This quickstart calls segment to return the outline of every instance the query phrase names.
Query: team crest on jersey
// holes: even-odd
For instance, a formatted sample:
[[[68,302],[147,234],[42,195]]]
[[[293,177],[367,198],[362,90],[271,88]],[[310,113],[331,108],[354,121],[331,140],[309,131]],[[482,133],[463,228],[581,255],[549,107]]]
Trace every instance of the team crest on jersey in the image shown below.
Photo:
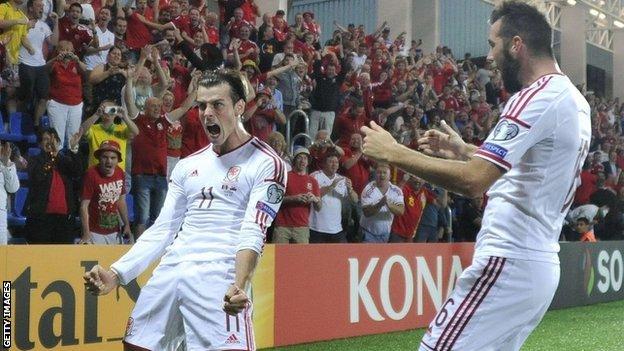
[[[282,201],[284,194],[284,190],[280,189],[276,184],[272,184],[268,187],[267,192],[267,202],[274,204],[280,203]]]
[[[519,129],[518,125],[503,118],[497,125],[494,130],[492,140],[497,141],[503,141],[510,140],[514,138],[518,135]]]
[[[241,172],[241,167],[237,166],[233,166],[228,169],[225,177],[222,181],[222,186],[221,188],[226,196],[231,196],[237,189],[237,184],[239,176]]]
[[[235,182],[238,181],[238,178],[241,172],[241,167],[237,166],[233,166],[229,168],[229,169],[224,180],[225,181]]]
[[[312,191],[313,188],[312,183],[308,182],[306,185],[306,187],[308,191]]]
[[[129,336],[132,335],[134,320],[132,317],[129,317],[127,323],[126,329],[125,336]]]

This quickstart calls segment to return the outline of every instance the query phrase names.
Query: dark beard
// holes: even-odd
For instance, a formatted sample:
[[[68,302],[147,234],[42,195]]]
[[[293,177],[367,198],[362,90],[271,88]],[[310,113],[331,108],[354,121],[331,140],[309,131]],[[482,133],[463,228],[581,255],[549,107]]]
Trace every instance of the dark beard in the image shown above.
[[[504,50],[503,55],[504,55],[504,59],[501,65],[502,78],[504,87],[510,94],[514,94],[522,89],[522,84],[519,79],[520,68],[520,62],[509,54],[507,50]]]

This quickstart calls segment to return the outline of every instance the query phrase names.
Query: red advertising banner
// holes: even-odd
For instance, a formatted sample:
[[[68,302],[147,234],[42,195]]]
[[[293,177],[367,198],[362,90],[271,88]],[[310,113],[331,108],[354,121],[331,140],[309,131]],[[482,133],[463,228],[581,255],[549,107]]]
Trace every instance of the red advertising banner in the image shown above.
[[[353,244],[349,245],[276,245],[275,260],[275,345],[277,346],[418,328],[427,326],[452,290],[459,275],[471,263],[474,247],[472,243],[460,244],[398,244],[376,245]]]

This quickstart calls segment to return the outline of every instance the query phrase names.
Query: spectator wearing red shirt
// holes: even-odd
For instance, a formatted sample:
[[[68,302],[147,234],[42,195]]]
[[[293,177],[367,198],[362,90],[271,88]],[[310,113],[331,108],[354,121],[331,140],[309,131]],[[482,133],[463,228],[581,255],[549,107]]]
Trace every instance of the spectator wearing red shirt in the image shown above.
[[[362,70],[363,72],[358,76],[358,80],[361,96],[363,101],[365,114],[366,118],[370,120],[372,118],[374,107],[374,95],[372,89],[370,73],[364,72],[364,67]]]
[[[230,40],[234,38],[240,38],[240,32],[242,28],[253,28],[252,24],[247,21],[243,18],[244,14],[243,10],[240,8],[236,8],[234,11],[234,15],[226,25],[226,29],[230,36]]]
[[[248,60],[251,60],[256,63],[258,62],[259,54],[259,49],[256,43],[250,40],[249,40],[251,33],[251,27],[246,26],[241,28],[239,32],[240,45],[237,50],[238,52],[240,61],[244,62]],[[234,48],[229,48],[227,51],[228,60],[234,60],[233,52]]]
[[[172,93],[167,90],[163,96],[162,103],[162,112],[166,115],[165,121],[167,140],[167,180],[169,180],[172,172],[182,155],[184,128],[189,126],[184,123],[181,120],[193,105],[196,97],[196,86],[197,78],[194,78],[189,85],[186,94],[186,98],[179,107],[174,109],[174,97]]]
[[[288,173],[288,181],[284,198],[280,209],[275,220],[274,243],[309,243],[309,219],[312,205],[317,212],[321,208],[319,184],[316,179],[308,174],[307,169],[309,158],[309,152],[305,147],[300,147],[294,151],[293,170]]]
[[[440,100],[444,102],[445,108],[446,111],[450,111],[459,112],[460,108],[460,106],[458,100],[452,95],[451,94],[451,87],[447,85],[447,86],[444,87],[442,97],[441,95]]]
[[[287,22],[285,18],[284,19],[285,14],[283,10],[278,10],[272,18],[273,27],[274,31],[275,38],[280,42],[286,41],[289,31],[289,27]]]
[[[300,55],[311,70],[313,63],[315,56],[317,53],[316,49],[314,45],[314,35],[310,33],[305,33],[303,37],[303,41],[295,40],[294,43],[294,52]],[[310,69],[308,73],[312,73]]]
[[[344,154],[340,161],[342,173],[351,181],[353,189],[358,196],[361,196],[363,190],[369,181],[370,175],[370,170],[373,164],[362,152],[362,147],[363,143],[362,136],[359,132],[355,132],[351,136],[349,147],[344,148]],[[359,227],[360,219],[363,214],[361,204],[356,202],[347,207],[346,217],[350,219],[348,222],[352,225],[347,226],[347,240],[350,242],[361,242],[361,235]]]
[[[243,12],[243,19],[248,22],[255,28],[257,16],[258,18],[260,14],[257,4],[255,4],[254,0],[245,0],[241,6],[240,7]]]
[[[91,46],[97,48],[96,44],[93,40],[93,35],[90,29],[86,26],[78,23],[82,16],[82,6],[77,2],[70,4],[69,11],[59,21],[59,41],[70,41],[73,45],[73,52],[81,59],[85,53],[87,47]]]
[[[204,18],[202,18],[199,10],[195,8],[192,8],[189,10],[188,21],[189,19],[187,31],[181,31],[182,37],[189,42],[189,44],[199,47],[202,43],[209,42],[209,40],[206,23]],[[200,45],[197,45],[196,40],[195,42],[196,35],[200,35],[203,40]],[[211,42],[211,44],[215,44],[219,42],[217,37],[217,42]]]
[[[314,19],[314,13],[310,12],[304,12],[303,15],[303,29],[307,32],[313,34],[315,43],[319,38],[321,34],[321,30],[320,26]]]
[[[27,219],[24,232],[27,240],[30,244],[67,244],[74,243],[75,236],[73,231],[74,217],[77,213],[77,205],[75,199],[73,179],[82,176],[84,171],[81,158],[77,148],[79,139],[77,135],[70,140],[70,152],[60,152],[61,144],[57,131],[52,128],[43,128],[39,135],[39,145],[42,152],[29,160],[28,165],[29,190],[24,208]]]
[[[201,124],[199,117],[199,109],[195,107],[187,112],[186,116],[182,121],[183,125],[181,155],[181,158],[184,158],[207,146],[209,142],[208,138]]]
[[[215,45],[219,44],[220,36],[218,24],[218,15],[214,12],[208,12],[205,17],[205,29],[208,37],[206,43]],[[193,28],[190,29],[193,30]]]
[[[265,88],[257,92],[256,99],[247,109],[243,115],[243,120],[248,123],[250,134],[266,142],[270,133],[275,129],[277,124],[282,125],[286,125],[286,118],[282,111],[277,108],[272,100],[272,94],[270,88]]]
[[[160,99],[152,97],[148,98],[145,104],[144,112],[139,113],[131,94],[126,94],[125,98],[130,116],[135,116],[134,121],[139,130],[139,134],[134,138],[132,145],[132,189],[134,197],[135,229],[136,237],[140,236],[147,227],[158,215],[163,204],[167,190],[167,128],[171,122],[162,111],[162,103]]]
[[[583,165],[582,170],[580,174],[581,184],[576,190],[574,202],[575,206],[583,205],[589,203],[591,195],[597,190],[597,186],[598,176],[592,172],[591,164],[588,159]]]
[[[50,70],[50,80],[49,99],[47,103],[47,109],[51,126],[56,129],[61,141],[61,145],[67,145],[65,140],[76,133],[79,129],[82,117],[83,101],[81,76],[86,70],[86,65],[80,61],[78,57],[74,52],[72,43],[69,41],[59,41],[58,55],[47,63]]]
[[[379,74],[379,81],[373,85],[372,89],[373,97],[373,106],[377,108],[389,108],[392,103],[393,99],[391,79],[388,78],[388,74],[385,70]]]
[[[426,204],[436,202],[436,196],[430,190],[423,186],[424,184],[421,179],[413,175],[409,175],[409,179],[405,183],[402,188],[404,199],[405,212],[401,215],[395,216],[391,226],[390,243],[412,243]]]
[[[353,105],[342,113],[336,120],[335,127],[336,133],[339,137],[337,144],[343,148],[343,149],[349,147],[351,136],[355,133],[359,133],[361,127],[368,124],[369,120],[365,115],[364,106],[361,100],[356,100]]]
[[[329,131],[325,129],[322,129],[317,132],[315,139],[313,143],[310,147],[310,165],[309,169],[312,171],[320,170],[324,162],[326,157],[331,154],[337,154],[339,158],[343,157],[345,153],[343,149],[339,146],[333,143],[330,137],[331,136]]]
[[[181,4],[176,0],[170,2],[169,7],[168,6],[170,17],[170,21],[175,27],[179,29],[183,36],[186,34],[190,38],[192,38],[192,35],[190,35],[190,17],[181,13]],[[192,44],[192,40],[190,41]]]
[[[358,132],[351,134],[349,146],[344,149],[344,155],[341,160],[341,166],[344,175],[348,177],[352,182],[354,189],[359,196],[366,185],[369,181],[370,177],[370,169],[373,164],[374,163],[364,155],[362,149],[363,142],[362,135]]]
[[[151,30],[155,29],[156,30],[162,31],[168,28],[172,29],[176,27],[171,22],[164,24],[155,23],[146,18],[147,0],[136,0],[136,9],[129,8],[125,9],[127,22],[126,40],[126,44],[131,51],[130,59],[131,63],[137,63],[141,48],[145,47],[152,43],[152,37]]]
[[[95,152],[95,157],[99,160],[98,164],[89,168],[86,172],[83,182],[80,209],[82,232],[81,242],[95,244],[122,244],[121,236],[131,236],[127,205],[125,199],[124,171],[117,165],[122,159],[120,145],[114,140],[104,140]]]
[[[443,89],[448,83],[449,79],[457,72],[457,68],[445,57],[440,54],[437,54],[431,58],[431,64],[429,67],[430,72],[432,73],[433,79],[433,87],[436,93],[436,94],[440,95],[442,93]]]

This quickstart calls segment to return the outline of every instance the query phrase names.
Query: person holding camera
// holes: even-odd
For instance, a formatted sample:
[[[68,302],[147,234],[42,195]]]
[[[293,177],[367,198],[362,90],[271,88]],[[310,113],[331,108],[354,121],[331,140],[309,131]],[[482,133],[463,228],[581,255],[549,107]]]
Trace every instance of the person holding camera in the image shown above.
[[[68,138],[78,132],[82,117],[83,104],[82,81],[81,75],[86,71],[86,66],[78,57],[74,52],[73,44],[69,41],[61,40],[58,46],[58,55],[47,63],[50,73],[50,80],[49,99],[47,105],[47,109],[50,120],[50,125],[55,128],[59,136],[61,143],[61,147],[68,146],[65,139]]]
[[[122,155],[126,155],[127,146],[130,140],[139,134],[139,129],[132,119],[130,119],[126,111],[120,106],[116,106],[115,101],[104,100],[94,114],[83,122],[79,129],[80,136],[84,135],[86,137],[89,147],[88,167],[92,167],[98,164],[99,160],[95,154],[98,149],[103,142],[108,140],[113,141],[118,145]],[[126,173],[126,166],[124,157],[120,157],[117,165]],[[114,123],[117,118],[121,119],[121,123]],[[100,122],[96,124],[99,119]]]

